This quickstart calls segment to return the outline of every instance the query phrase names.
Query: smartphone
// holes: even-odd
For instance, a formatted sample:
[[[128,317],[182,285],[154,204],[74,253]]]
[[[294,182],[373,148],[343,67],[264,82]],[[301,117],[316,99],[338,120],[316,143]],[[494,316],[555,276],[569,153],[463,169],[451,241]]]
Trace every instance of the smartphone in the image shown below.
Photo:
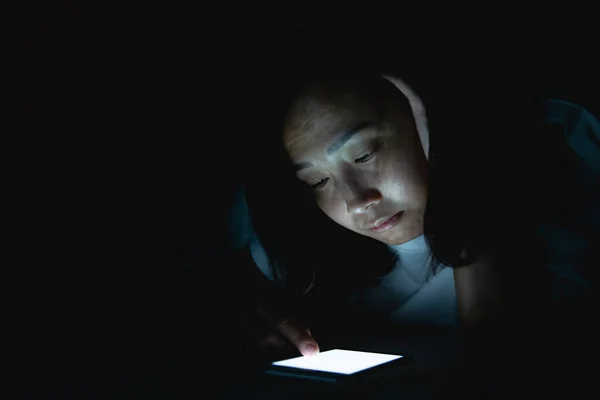
[[[313,356],[302,356],[275,362],[264,372],[268,374],[294,378],[301,378],[333,383],[359,378],[372,377],[385,370],[389,371],[390,367],[406,364],[407,358],[402,355],[396,355],[337,349],[325,351]]]

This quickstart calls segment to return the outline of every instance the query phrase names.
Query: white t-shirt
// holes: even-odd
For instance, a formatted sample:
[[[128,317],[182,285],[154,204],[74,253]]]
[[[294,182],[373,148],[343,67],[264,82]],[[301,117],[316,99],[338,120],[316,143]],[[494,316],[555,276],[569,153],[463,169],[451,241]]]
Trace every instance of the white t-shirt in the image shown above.
[[[363,307],[384,315],[389,322],[401,324],[411,324],[458,327],[459,318],[453,272],[451,268],[444,266],[436,268],[437,272],[433,273],[431,252],[423,235],[403,244],[389,247],[398,257],[395,266],[388,274],[381,278],[378,285],[364,290],[358,295]]]

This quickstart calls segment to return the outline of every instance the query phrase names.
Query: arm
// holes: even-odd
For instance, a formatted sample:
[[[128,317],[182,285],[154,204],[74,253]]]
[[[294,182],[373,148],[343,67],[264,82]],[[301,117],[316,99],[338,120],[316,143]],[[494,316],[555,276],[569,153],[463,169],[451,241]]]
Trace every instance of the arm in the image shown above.
[[[235,283],[233,296],[239,300],[231,312],[236,326],[243,334],[246,348],[255,348],[258,352],[283,351],[291,344],[303,354],[307,355],[319,350],[319,348],[310,331],[302,321],[296,318],[296,306],[293,299],[289,297],[266,276],[256,264],[256,260],[249,246],[246,246],[235,254],[230,265],[231,280]]]
[[[259,342],[267,346],[272,345],[279,347],[288,341],[304,354],[309,354],[318,351],[318,346],[310,333],[302,323],[293,317],[294,313],[293,301],[286,294],[273,280],[273,275],[269,266],[269,259],[256,234],[252,225],[244,190],[240,188],[236,193],[228,221],[230,248],[236,250],[232,259],[230,272],[236,285],[234,290],[240,299],[240,307],[232,313],[237,314],[238,325],[242,330],[253,331],[252,335]],[[261,325],[268,330],[260,333],[256,332],[256,325]],[[282,343],[281,338],[285,338],[286,342]],[[274,331],[280,335],[273,335]]]

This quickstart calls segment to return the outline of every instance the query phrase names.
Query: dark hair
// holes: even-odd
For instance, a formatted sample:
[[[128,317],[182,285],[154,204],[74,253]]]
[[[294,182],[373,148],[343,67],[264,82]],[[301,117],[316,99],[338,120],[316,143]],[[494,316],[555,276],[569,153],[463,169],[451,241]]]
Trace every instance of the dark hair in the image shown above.
[[[290,288],[302,291],[316,278],[316,284],[345,291],[360,285],[372,285],[394,266],[394,256],[384,244],[349,231],[328,220],[317,207],[308,188],[297,181],[281,142],[281,127],[287,108],[298,92],[311,81],[332,85],[349,84],[366,94],[389,93],[391,86],[401,101],[405,97],[380,75],[382,71],[402,78],[420,95],[426,109],[430,134],[429,167],[429,193],[424,226],[425,234],[435,262],[454,267],[469,265],[483,253],[501,254],[511,262],[521,254],[514,243],[522,243],[520,236],[528,235],[536,218],[534,203],[536,191],[531,189],[538,171],[528,167],[535,166],[538,110],[534,97],[520,96],[502,78],[464,71],[460,74],[433,72],[422,78],[417,74],[388,71],[361,70],[338,66],[326,67],[320,66],[317,71],[305,67],[302,73],[278,84],[288,92],[272,96],[273,106],[263,108],[271,111],[261,125],[265,134],[254,143],[258,148],[252,154],[261,154],[261,160],[247,178],[247,197],[253,224],[258,236],[270,259],[273,272]]]

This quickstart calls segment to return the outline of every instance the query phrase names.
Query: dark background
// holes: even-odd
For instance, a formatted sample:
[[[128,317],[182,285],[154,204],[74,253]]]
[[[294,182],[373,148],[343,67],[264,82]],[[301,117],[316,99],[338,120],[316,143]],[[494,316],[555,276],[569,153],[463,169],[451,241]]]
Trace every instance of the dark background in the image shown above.
[[[218,312],[236,297],[228,290],[228,280],[235,279],[220,262],[227,250],[224,219],[246,158],[243,143],[261,132],[261,122],[254,117],[254,101],[268,85],[275,85],[273,72],[295,40],[311,44],[292,52],[299,59],[353,55],[348,60],[388,59],[396,63],[417,59],[425,68],[464,68],[507,70],[539,90],[557,93],[596,109],[593,55],[583,11],[575,10],[573,19],[562,12],[552,16],[491,5],[485,10],[438,10],[425,3],[419,11],[400,6],[362,5],[325,7],[302,2],[273,5],[224,3],[190,7],[159,4],[63,2],[28,2],[3,5],[3,96],[5,100],[2,135],[3,173],[1,299],[6,364],[17,386],[34,394],[68,386],[89,387],[127,380],[168,364],[181,364],[207,354],[228,317]]]

